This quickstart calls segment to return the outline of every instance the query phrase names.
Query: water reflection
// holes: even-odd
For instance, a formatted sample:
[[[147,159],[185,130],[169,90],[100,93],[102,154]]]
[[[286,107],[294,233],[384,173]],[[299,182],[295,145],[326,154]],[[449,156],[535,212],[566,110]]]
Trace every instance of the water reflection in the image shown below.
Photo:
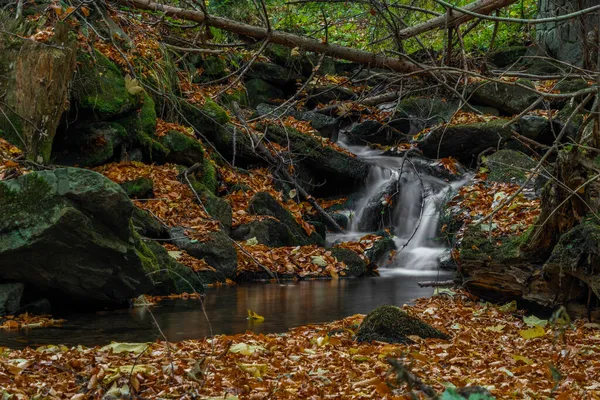
[[[382,304],[402,305],[416,298],[431,295],[432,289],[418,287],[417,281],[424,280],[422,276],[384,275],[378,278],[350,279],[323,281],[307,281],[285,284],[258,284],[210,289],[204,301],[206,312],[214,334],[231,334],[242,333],[248,330],[258,333],[286,332],[289,328],[305,324],[326,322],[359,313],[365,313]],[[69,321],[63,327],[0,333],[0,346],[19,347],[44,344],[90,345],[105,344],[111,341],[144,342],[157,340],[160,335],[148,310],[141,308],[98,313],[65,316]],[[210,336],[210,331],[199,300],[177,300],[165,302],[151,308],[152,314],[169,340],[173,341]],[[248,308],[265,317],[265,322],[255,323],[246,319]],[[448,279],[448,275],[438,277],[443,280]],[[435,279],[435,275],[425,280]]]

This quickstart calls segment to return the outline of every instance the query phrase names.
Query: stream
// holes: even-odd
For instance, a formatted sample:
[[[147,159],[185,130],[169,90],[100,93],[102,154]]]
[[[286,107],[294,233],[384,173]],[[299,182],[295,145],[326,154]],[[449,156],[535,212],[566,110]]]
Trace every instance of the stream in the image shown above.
[[[393,234],[398,253],[393,260],[381,262],[380,277],[352,279],[303,281],[279,284],[271,283],[248,284],[208,289],[204,301],[206,316],[199,300],[176,300],[164,301],[148,310],[144,308],[54,316],[68,319],[61,327],[0,332],[0,346],[15,348],[48,344],[83,345],[89,346],[106,344],[112,341],[127,342],[146,342],[162,338],[156,323],[170,341],[201,338],[215,334],[238,334],[248,330],[258,333],[284,333],[290,328],[307,324],[328,322],[359,313],[367,313],[376,307],[385,304],[402,305],[420,297],[432,296],[433,288],[420,288],[416,282],[423,280],[451,280],[452,273],[438,270],[439,258],[447,248],[437,239],[440,207],[449,190],[459,187],[464,181],[449,183],[422,172],[429,161],[382,156],[380,151],[361,146],[348,145],[343,134],[338,143],[372,165],[367,183],[352,210],[345,211],[350,220],[349,228],[345,234],[327,234],[328,246],[341,241],[356,240],[367,234],[386,228]],[[264,322],[256,323],[245,319],[249,309],[265,317]]]

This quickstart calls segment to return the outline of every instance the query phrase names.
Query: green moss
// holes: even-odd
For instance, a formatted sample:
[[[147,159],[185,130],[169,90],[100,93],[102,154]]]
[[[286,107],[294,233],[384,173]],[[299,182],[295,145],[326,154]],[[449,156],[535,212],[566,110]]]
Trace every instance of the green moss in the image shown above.
[[[495,182],[511,182],[522,183],[527,179],[526,172],[536,166],[536,162],[524,154],[520,152],[512,150],[501,150],[486,158],[485,162],[490,171],[488,179]]]
[[[183,152],[188,150],[193,149],[197,151],[202,154],[204,154],[204,150],[201,144],[195,139],[187,135],[177,131],[169,131],[165,136],[160,139],[161,143],[170,151],[175,152]]]
[[[200,183],[211,193],[216,193],[218,185],[216,168],[211,160],[205,157],[202,170],[202,175],[200,179]]]
[[[229,122],[230,120],[229,116],[226,111],[219,105],[211,99],[207,99],[206,103],[201,107],[201,111],[209,118],[219,125],[223,125]]]
[[[460,254],[461,259],[465,260],[467,259],[474,260],[490,258],[495,260],[495,262],[501,262],[501,260],[508,260],[518,258],[520,254],[520,248],[524,242],[522,236],[515,236],[494,238],[490,241],[488,232],[481,229],[484,225],[479,226],[469,225],[465,231],[461,245]]]
[[[132,223],[131,224],[131,230],[133,239],[135,242],[135,251],[141,262],[143,270],[149,273],[155,272],[161,269],[158,260],[154,254],[146,245],[141,239],[141,237],[136,233]]]
[[[249,102],[247,94],[245,90],[241,89],[229,94],[230,93],[224,93],[221,97],[221,101],[224,106],[231,108],[233,102],[237,102],[241,106],[248,106]]]
[[[42,219],[51,214],[53,195],[53,189],[50,183],[33,172],[20,179],[20,182],[14,181],[0,181],[0,223],[0,232],[4,231],[8,231],[20,226],[23,222],[35,215]],[[40,204],[44,204],[44,208],[40,208]]]
[[[134,96],[129,93],[125,85],[125,81],[121,72],[115,64],[98,51],[95,51],[93,59],[89,54],[80,52],[78,56],[79,68],[79,77],[74,80],[73,92],[73,96],[77,103],[78,109],[82,111],[89,111],[93,113],[101,119],[107,119],[130,111],[136,108],[142,96]]]
[[[148,178],[142,177],[131,181],[125,182],[120,185],[130,198],[144,198],[148,197],[152,195],[153,187],[153,181]]]
[[[347,267],[347,272],[349,276],[355,277],[359,277],[365,274],[367,265],[358,254],[351,250],[346,248],[331,248],[331,254],[339,261],[344,262]]]
[[[431,338],[448,339],[448,336],[415,317],[410,316],[398,307],[390,305],[385,305],[377,308],[367,315],[360,326],[356,339],[360,342],[369,342],[373,340],[382,341],[390,343],[409,343],[412,341],[407,337],[414,335],[424,338]]]

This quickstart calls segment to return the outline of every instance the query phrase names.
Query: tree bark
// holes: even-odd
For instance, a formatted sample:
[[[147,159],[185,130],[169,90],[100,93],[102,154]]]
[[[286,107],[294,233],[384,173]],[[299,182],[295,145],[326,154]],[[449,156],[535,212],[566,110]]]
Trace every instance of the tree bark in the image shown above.
[[[475,18],[474,16],[453,10],[452,13],[447,13],[441,16],[429,20],[421,24],[403,29],[399,33],[400,38],[405,39],[430,31],[437,28],[446,27],[456,27],[466,22]],[[487,15],[493,11],[507,6],[517,2],[519,0],[479,0],[462,8],[480,14]]]
[[[266,39],[270,42],[292,48],[298,47],[308,51],[327,55],[333,57],[368,65],[375,68],[383,68],[404,73],[416,72],[422,69],[410,62],[348,47],[330,44],[317,40],[284,32],[273,30],[269,32],[267,28],[259,27],[228,19],[214,16],[207,16],[199,11],[189,10],[157,3],[150,0],[118,0],[122,4],[150,11],[160,11],[169,16],[196,22],[203,22],[207,25],[234,33],[258,39]]]

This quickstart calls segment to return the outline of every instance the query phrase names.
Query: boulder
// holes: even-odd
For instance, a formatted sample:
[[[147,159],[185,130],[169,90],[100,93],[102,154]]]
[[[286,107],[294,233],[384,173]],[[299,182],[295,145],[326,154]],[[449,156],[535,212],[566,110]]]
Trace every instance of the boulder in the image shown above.
[[[0,182],[0,213],[3,217],[0,223],[0,279],[19,281],[52,299],[92,304],[99,306],[120,305],[137,296],[153,289],[153,282],[147,274],[160,268],[151,254],[132,228],[131,219],[134,207],[124,191],[116,184],[96,172],[74,168],[60,168],[53,170],[34,172],[16,179]]]
[[[525,56],[529,48],[525,46],[510,46],[505,48],[488,53],[487,58],[488,61],[497,67],[502,68],[510,66],[514,64],[520,60],[524,56]]]
[[[251,214],[269,216],[275,218],[287,227],[292,234],[295,243],[291,245],[305,245],[312,244],[323,245],[324,243],[324,239],[314,231],[309,237],[300,224],[296,221],[293,215],[286,209],[274,198],[269,193],[263,192],[255,194],[249,203],[247,211]]]
[[[86,119],[91,116],[97,121],[105,121],[138,109],[143,96],[130,94],[127,88],[123,74],[117,66],[99,51],[95,51],[91,54],[81,51],[77,54],[78,68],[77,74],[73,81],[73,86],[71,94],[71,104],[80,116]]]
[[[23,295],[24,285],[21,283],[7,283],[5,284],[0,284],[0,316],[9,315],[14,315],[18,311],[21,301],[22,293]]]
[[[198,193],[200,197],[203,204],[210,216],[219,221],[226,232],[230,232],[232,224],[232,209],[229,203],[225,200],[215,195],[209,191],[204,191]]]
[[[202,73],[194,77],[194,81],[197,83],[202,82],[209,82],[218,79],[227,77],[230,73],[228,66],[227,60],[217,55],[209,55],[203,58],[199,56],[197,60],[195,60],[194,65],[199,68],[202,68]]]
[[[518,114],[524,110],[536,101],[538,97],[534,92],[521,86],[536,88],[531,81],[521,79],[514,83],[478,82],[471,84],[468,88],[468,92],[469,98],[473,103],[493,107],[497,109],[502,113],[508,115]]]
[[[463,125],[454,125],[444,126],[434,129],[418,143],[418,147],[422,150],[424,156],[431,158],[438,158],[453,157],[466,166],[474,165],[477,160],[478,155],[483,151],[489,148],[497,148],[511,136],[511,126],[503,127],[508,121],[504,119],[498,119],[487,122]]]
[[[409,336],[418,336],[424,339],[430,338],[443,339],[449,339],[448,335],[443,333],[417,318],[411,316],[398,307],[391,305],[385,305],[377,308],[370,312],[364,319],[360,326],[356,336],[357,341],[362,342],[370,342],[374,340],[391,343],[413,343]]]
[[[286,97],[284,92],[280,88],[269,83],[261,79],[253,79],[246,82],[246,89],[250,106],[255,107],[262,103],[270,102],[275,99],[282,99]]]
[[[269,118],[280,118],[284,116],[291,116],[298,120],[310,122],[311,126],[323,136],[328,138],[337,137],[340,123],[337,119],[328,116],[314,111],[298,111],[290,107],[282,107],[278,109],[278,106],[262,103],[257,106],[256,111],[256,116],[264,116],[268,115]]]
[[[276,64],[263,62],[254,62],[246,75],[249,80],[255,79],[259,79],[284,90],[287,88],[294,88],[297,80],[301,79],[301,75],[289,69],[287,69]]]
[[[314,176],[314,182],[325,184],[317,188],[319,196],[337,195],[352,192],[363,183],[368,174],[369,167],[366,162],[358,158],[339,151],[334,148],[311,136],[290,128],[284,129],[275,125],[262,125],[260,129],[265,132],[268,139],[283,146],[289,146],[292,154],[298,157],[297,163],[303,167]]]
[[[191,166],[197,163],[202,163],[204,160],[204,149],[198,140],[180,132],[172,130],[158,140],[166,151],[166,153],[162,161],[187,166]],[[160,155],[158,153],[156,158],[160,160],[162,157],[162,150]]]
[[[535,167],[537,163],[532,159],[526,155],[517,151],[511,150],[500,150],[485,158],[484,161],[489,170],[488,179],[489,181],[498,182],[509,182],[521,184],[524,183],[527,178],[526,173]]]
[[[390,180],[388,183],[379,188],[379,191],[372,196],[366,203],[360,213],[354,218],[360,218],[358,221],[358,230],[361,232],[373,232],[379,229],[387,226],[385,222],[391,220],[394,207],[389,204],[396,204],[400,196],[401,184],[399,180]],[[389,198],[391,202],[384,202],[383,198]]]
[[[245,241],[254,238],[261,244],[271,247],[278,247],[295,246],[307,243],[302,239],[303,243],[299,243],[295,236],[287,226],[278,220],[271,218],[266,219],[254,221],[236,227],[231,233],[231,237],[237,241]]]
[[[149,178],[141,177],[130,181],[124,182],[120,184],[121,188],[125,191],[129,198],[136,199],[145,199],[153,197],[153,188],[154,182]]]
[[[366,274],[367,270],[367,263],[355,252],[349,249],[345,248],[332,248],[330,250],[332,255],[339,261],[343,262],[347,267],[346,271],[346,276],[351,277],[360,277]]]
[[[157,239],[161,239],[168,238],[168,228],[148,212],[134,206],[132,217],[132,223],[134,228],[139,235],[143,237]]]
[[[365,255],[369,260],[370,264],[377,264],[380,262],[390,254],[390,252],[396,249],[396,244],[391,237],[383,237],[376,241],[373,246],[365,251]]]
[[[173,244],[179,248],[185,251],[192,256],[199,259],[204,259],[209,265],[217,270],[217,274],[222,280],[226,278],[232,279],[236,277],[237,261],[237,252],[236,247],[225,233],[219,231],[210,233],[206,241],[191,240],[185,234],[185,229],[180,227],[175,227],[170,230],[169,234]]]
[[[25,313],[36,315],[46,315],[51,314],[52,310],[52,306],[48,299],[43,298],[31,302],[24,305],[24,306],[20,307],[16,314],[20,314]]]
[[[396,108],[396,115],[393,122],[389,123],[406,134],[413,135],[427,128],[449,121],[457,110],[459,105],[458,101],[451,101],[441,98],[417,97],[409,97],[399,102]]]
[[[405,143],[411,138],[399,131],[388,125],[385,125],[378,121],[374,120],[366,120],[353,127],[347,134],[347,138],[350,144],[365,145],[371,144],[392,145],[401,143]]]
[[[190,293],[195,292],[200,293],[204,293],[204,284],[210,284],[219,281],[218,275],[212,271],[201,271],[195,272],[190,268],[177,262],[167,251],[164,247],[153,241],[147,241],[146,245],[155,256],[162,268],[153,274],[153,278],[156,283],[156,287],[152,294],[157,295],[167,295],[177,293]]]
[[[550,122],[549,118],[535,115],[526,115],[520,118],[516,128],[520,134],[539,143],[547,145],[551,145],[555,139],[555,135],[558,135],[563,125],[557,121]]]

